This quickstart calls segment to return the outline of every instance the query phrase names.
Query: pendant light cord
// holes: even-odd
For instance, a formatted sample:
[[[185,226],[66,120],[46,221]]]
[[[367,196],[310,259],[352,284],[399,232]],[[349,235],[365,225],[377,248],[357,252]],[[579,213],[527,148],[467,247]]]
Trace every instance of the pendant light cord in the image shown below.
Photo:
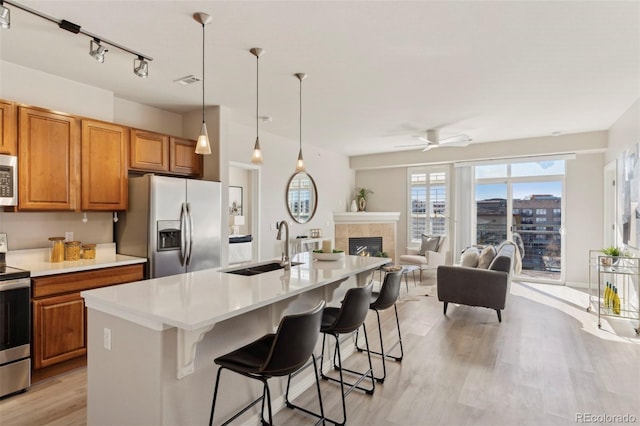
[[[302,136],[302,78],[300,78],[300,88],[299,93],[300,91],[299,98],[299,148],[301,152]]]
[[[258,139],[258,134],[259,136],[260,132],[258,128],[259,124],[258,115],[258,104],[260,101],[260,81],[258,77],[260,73],[260,69],[259,65],[260,61],[260,55],[256,55],[256,139]]]
[[[203,22],[202,27],[202,122],[205,123],[205,25]]]

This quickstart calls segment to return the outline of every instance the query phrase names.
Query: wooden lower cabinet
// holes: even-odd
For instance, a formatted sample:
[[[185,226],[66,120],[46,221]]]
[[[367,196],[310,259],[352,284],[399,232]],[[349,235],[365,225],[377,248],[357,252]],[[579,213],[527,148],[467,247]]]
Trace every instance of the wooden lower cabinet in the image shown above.
[[[34,346],[33,361],[34,369],[42,368],[86,354],[86,323],[84,302],[79,292],[66,295],[50,297],[33,301],[33,317],[34,331],[33,342]]]
[[[32,344],[32,381],[36,382],[86,364],[87,343],[86,328],[87,315],[84,300],[80,295],[81,291],[144,279],[144,264],[136,264],[109,268],[32,278],[32,311],[33,321]]]

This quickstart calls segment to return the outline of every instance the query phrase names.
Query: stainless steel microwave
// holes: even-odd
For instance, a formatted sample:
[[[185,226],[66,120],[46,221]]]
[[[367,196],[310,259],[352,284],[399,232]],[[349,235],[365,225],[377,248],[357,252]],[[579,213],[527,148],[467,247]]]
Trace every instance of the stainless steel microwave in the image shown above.
[[[17,157],[8,155],[0,155],[0,206],[16,206],[18,203],[18,188],[17,184],[18,178],[18,170]]]

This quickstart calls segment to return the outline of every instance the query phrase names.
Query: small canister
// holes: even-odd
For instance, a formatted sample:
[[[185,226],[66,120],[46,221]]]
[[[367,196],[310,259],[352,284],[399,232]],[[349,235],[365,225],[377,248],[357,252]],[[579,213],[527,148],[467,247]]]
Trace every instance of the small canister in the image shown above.
[[[64,261],[64,237],[49,237],[50,245],[50,262],[55,263]]]
[[[65,261],[76,261],[80,259],[81,243],[80,241],[69,241],[65,243]]]
[[[83,259],[95,259],[96,255],[96,244],[85,244],[83,245],[82,246],[82,255]]]

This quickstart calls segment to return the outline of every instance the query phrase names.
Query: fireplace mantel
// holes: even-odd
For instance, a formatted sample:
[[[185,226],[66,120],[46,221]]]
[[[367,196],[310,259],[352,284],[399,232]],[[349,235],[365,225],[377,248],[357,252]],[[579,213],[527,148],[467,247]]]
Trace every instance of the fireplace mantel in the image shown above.
[[[400,217],[400,212],[333,212],[334,224],[347,223],[383,223],[398,222]]]

